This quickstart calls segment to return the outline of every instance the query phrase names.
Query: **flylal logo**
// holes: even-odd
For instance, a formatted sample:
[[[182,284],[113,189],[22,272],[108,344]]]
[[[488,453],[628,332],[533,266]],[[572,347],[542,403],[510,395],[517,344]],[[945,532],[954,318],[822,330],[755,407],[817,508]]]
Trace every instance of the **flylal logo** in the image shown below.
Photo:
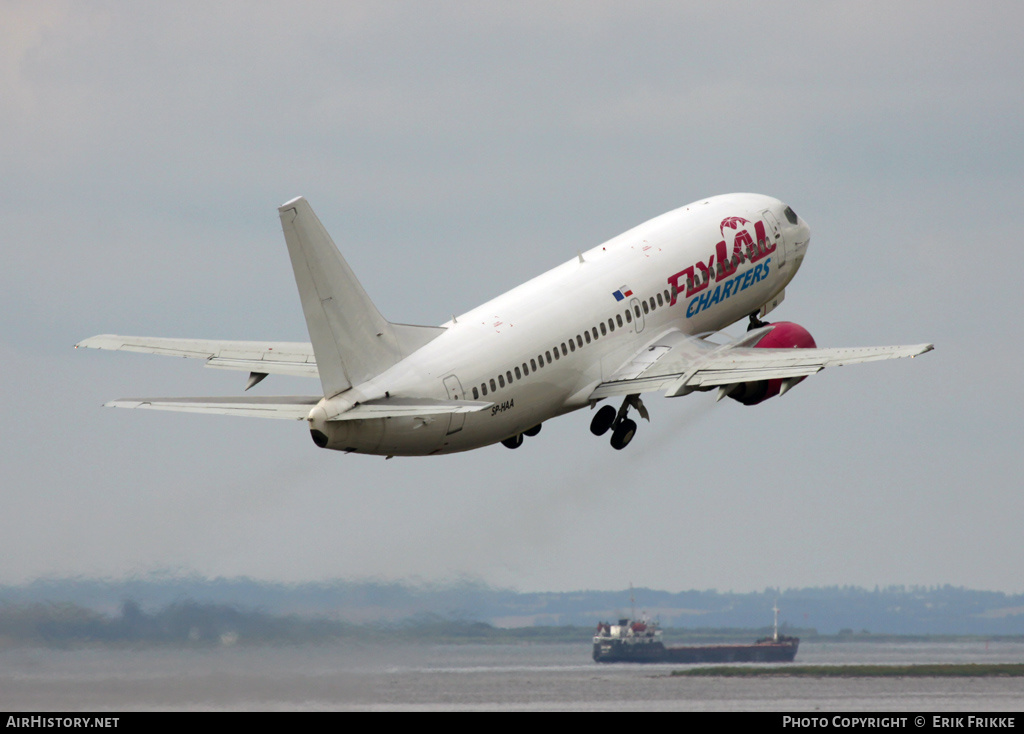
[[[760,220],[753,223],[738,215],[722,219],[720,226],[722,239],[715,244],[715,251],[706,261],[699,261],[668,277],[672,296],[670,305],[677,303],[677,295],[681,293],[688,298],[706,289],[712,280],[723,281],[735,274],[740,264],[744,262],[758,262],[776,250],[776,243],[767,236],[764,222]]]

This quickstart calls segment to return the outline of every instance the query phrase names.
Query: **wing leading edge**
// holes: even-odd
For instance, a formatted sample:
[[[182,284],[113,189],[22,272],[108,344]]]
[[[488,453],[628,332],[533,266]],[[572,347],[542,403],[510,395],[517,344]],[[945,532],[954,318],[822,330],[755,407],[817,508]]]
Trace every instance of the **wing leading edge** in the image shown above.
[[[917,356],[933,349],[933,344],[844,348],[793,348],[789,349],[755,348],[746,345],[754,344],[771,330],[770,326],[759,329],[725,345],[714,345],[674,330],[666,333],[647,346],[608,380],[598,385],[590,396],[590,400],[661,390],[669,397],[684,395],[692,391],[745,382],[806,377],[829,367]]]

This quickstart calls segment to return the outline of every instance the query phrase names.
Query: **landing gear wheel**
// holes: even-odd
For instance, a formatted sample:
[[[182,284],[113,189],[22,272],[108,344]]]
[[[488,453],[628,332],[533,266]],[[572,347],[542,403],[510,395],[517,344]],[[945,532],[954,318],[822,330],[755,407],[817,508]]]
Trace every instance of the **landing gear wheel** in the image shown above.
[[[519,447],[523,444],[523,434],[517,434],[513,436],[505,439],[500,442],[505,446],[511,449],[515,449]]]
[[[538,424],[531,428],[524,431],[523,435],[527,436],[532,437],[536,436],[541,430],[543,424]]]
[[[591,432],[597,436],[604,435],[612,426],[617,415],[616,409],[610,405],[604,405],[594,416],[590,428]]]
[[[613,432],[611,439],[611,445],[615,450],[620,450],[626,447],[634,437],[637,427],[635,422],[628,418],[620,421]]]

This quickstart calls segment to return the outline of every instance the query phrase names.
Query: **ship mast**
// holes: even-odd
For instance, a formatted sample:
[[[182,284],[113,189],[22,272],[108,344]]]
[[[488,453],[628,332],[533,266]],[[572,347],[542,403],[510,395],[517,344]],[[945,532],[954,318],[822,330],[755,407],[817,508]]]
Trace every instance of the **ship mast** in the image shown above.
[[[778,616],[779,610],[776,599],[775,604],[773,608],[774,614],[774,624],[773,641],[778,643]]]

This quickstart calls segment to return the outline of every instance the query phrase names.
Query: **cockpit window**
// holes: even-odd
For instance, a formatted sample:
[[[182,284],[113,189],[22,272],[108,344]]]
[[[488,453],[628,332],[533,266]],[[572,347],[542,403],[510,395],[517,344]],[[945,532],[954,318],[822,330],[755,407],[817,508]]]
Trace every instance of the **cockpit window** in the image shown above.
[[[794,211],[788,206],[785,207],[784,213],[787,219],[791,224],[796,225],[798,222],[798,218]]]

